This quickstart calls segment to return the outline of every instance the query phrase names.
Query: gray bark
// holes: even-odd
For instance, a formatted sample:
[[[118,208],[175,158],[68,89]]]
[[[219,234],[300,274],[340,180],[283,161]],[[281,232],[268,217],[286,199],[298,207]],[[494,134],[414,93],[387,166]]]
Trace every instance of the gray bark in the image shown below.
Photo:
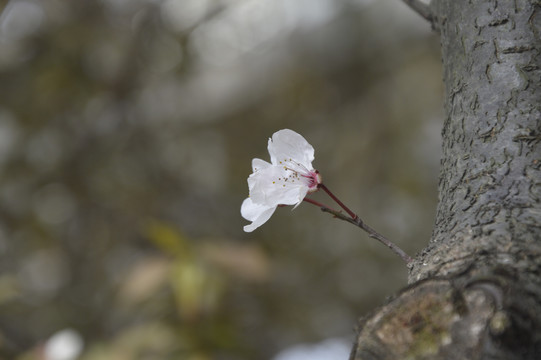
[[[428,18],[441,37],[441,42],[446,94],[445,106],[446,114],[442,132],[443,146],[439,188],[439,202],[433,234],[428,246],[417,257],[409,272],[410,286],[361,321],[358,338],[350,359],[541,359],[541,49],[541,0],[432,0]]]

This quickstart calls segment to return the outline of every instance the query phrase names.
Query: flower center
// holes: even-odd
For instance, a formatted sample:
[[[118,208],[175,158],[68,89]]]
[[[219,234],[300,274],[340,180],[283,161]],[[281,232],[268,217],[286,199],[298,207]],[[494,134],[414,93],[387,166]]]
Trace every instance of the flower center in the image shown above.
[[[313,192],[317,190],[317,186],[322,182],[322,178],[318,171],[313,169],[311,170],[308,169],[303,165],[291,159],[284,159],[283,161],[279,161],[280,165],[282,165],[286,171],[291,172],[286,178],[282,179],[287,182],[288,181],[294,182],[297,181],[301,181],[309,188],[309,192]]]
[[[316,190],[318,185],[322,183],[322,178],[318,171],[314,170],[309,173],[309,175],[301,175],[304,177],[308,179],[308,187],[310,188],[311,192]]]

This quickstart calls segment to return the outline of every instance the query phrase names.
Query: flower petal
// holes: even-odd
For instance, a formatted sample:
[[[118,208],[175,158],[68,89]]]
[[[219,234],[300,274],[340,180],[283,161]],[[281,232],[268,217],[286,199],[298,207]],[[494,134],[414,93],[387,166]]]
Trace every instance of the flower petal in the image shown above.
[[[243,201],[241,208],[241,215],[246,219],[253,222],[251,224],[244,226],[244,232],[251,232],[262,225],[270,219],[276,209],[276,206],[268,206],[254,203],[251,198],[248,198]]]
[[[289,178],[290,172],[279,166],[269,166],[254,173],[249,176],[248,181],[249,191],[251,200],[255,203],[268,206],[287,205],[296,205],[300,203],[306,195],[308,191],[308,186],[301,181]]]
[[[312,162],[314,159],[314,149],[300,134],[288,129],[284,129],[274,133],[271,140],[269,138],[268,146],[268,150],[271,157],[271,163],[274,165],[279,165],[280,161],[289,160],[291,159],[305,167],[308,171],[312,169]]]
[[[255,158],[252,162],[253,173],[248,177],[249,197],[245,199],[241,207],[241,215],[253,223],[244,227],[245,231],[250,232],[265,223],[272,215],[278,205],[294,205],[295,209],[303,200],[308,192],[316,191],[320,180],[318,173],[313,169],[311,164],[314,159],[314,149],[300,134],[288,129],[283,129],[273,134],[268,143],[268,149],[271,159],[271,163]]]
[[[255,157],[252,161],[252,168],[253,172],[255,172],[261,169],[267,168],[268,167],[273,165],[271,164],[266,161],[256,158]]]

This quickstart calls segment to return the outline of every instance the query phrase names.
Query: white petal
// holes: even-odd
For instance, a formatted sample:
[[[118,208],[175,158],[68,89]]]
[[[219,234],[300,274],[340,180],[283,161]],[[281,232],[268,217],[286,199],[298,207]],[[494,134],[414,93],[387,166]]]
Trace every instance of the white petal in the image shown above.
[[[261,169],[267,168],[268,167],[272,165],[266,161],[256,158],[255,157],[252,161],[252,168],[253,172],[255,172]]]
[[[308,192],[308,187],[304,187],[299,189],[298,200],[298,202],[291,205],[295,205],[294,206],[292,210],[293,210],[301,203],[306,196]]]
[[[287,205],[298,205],[304,198],[308,191],[308,186],[300,180],[290,179],[287,181],[283,180],[291,174],[281,166],[271,166],[260,170],[250,175],[248,182],[250,197],[255,203],[268,206]]]
[[[50,360],[72,360],[77,358],[81,352],[84,345],[83,340],[79,334],[75,330],[69,329],[65,329],[54,334],[44,345],[44,358]]]
[[[272,207],[254,203],[251,199],[252,198],[248,198],[243,201],[241,208],[241,215],[246,219],[253,222],[252,224],[244,226],[244,232],[251,232],[262,225],[269,220],[272,215],[276,209],[276,206]]]
[[[312,170],[312,162],[314,159],[314,149],[300,134],[288,129],[283,129],[273,134],[272,139],[269,139],[268,146],[268,150],[271,157],[271,161],[273,165],[279,165],[281,160],[282,161],[291,159],[307,168],[308,170]]]

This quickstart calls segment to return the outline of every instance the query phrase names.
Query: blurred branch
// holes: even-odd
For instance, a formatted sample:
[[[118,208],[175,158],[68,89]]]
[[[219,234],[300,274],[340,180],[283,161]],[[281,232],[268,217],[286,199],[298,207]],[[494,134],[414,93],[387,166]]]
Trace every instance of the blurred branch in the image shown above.
[[[419,0],[403,0],[405,4],[406,4],[412,9],[420,15],[427,20],[431,22],[433,19],[432,11],[430,9],[430,2],[428,3],[423,2],[425,1]]]

